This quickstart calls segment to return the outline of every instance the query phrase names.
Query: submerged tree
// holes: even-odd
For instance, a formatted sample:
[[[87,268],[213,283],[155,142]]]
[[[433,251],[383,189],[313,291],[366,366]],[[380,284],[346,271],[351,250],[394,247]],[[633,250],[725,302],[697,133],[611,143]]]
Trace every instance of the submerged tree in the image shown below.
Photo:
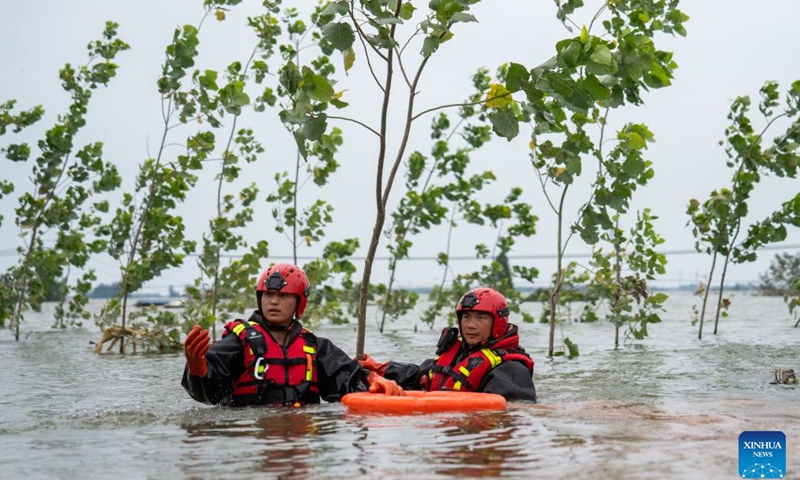
[[[800,303],[800,276],[795,277],[791,280],[791,284],[793,288],[793,293],[788,292],[784,296],[784,300],[787,304],[789,309],[790,314],[794,314],[797,319],[796,309]],[[795,329],[800,325],[800,319],[795,323]]]
[[[640,105],[645,91],[670,85],[673,71],[677,67],[670,53],[656,48],[652,38],[660,33],[685,35],[683,23],[689,18],[678,9],[678,0],[653,2],[607,2],[595,13],[589,25],[581,27],[579,36],[557,42],[555,56],[533,68],[514,63],[509,64],[500,82],[493,84],[488,94],[491,99],[506,99],[492,105],[491,120],[497,135],[510,139],[518,136],[520,123],[532,123],[531,160],[549,205],[557,220],[556,241],[557,271],[550,295],[550,320],[549,355],[553,356],[559,294],[566,272],[563,261],[572,233],[579,232],[584,241],[592,245],[599,240],[598,229],[613,229],[612,216],[626,213],[635,185],[645,184],[648,178],[643,161],[626,156],[604,158],[602,152],[604,127],[610,110],[627,104]],[[596,176],[591,196],[580,203],[579,219],[573,223],[567,209],[567,199],[570,188],[583,172],[587,159],[595,158],[602,163],[602,175]],[[643,149],[647,141],[641,126],[629,125],[621,130],[619,139],[634,149]],[[559,17],[572,32],[570,25],[579,26],[569,17],[584,4],[579,0],[557,1]],[[604,15],[602,35],[593,35],[595,25]],[[599,127],[594,137],[587,129]],[[573,226],[568,234],[565,229],[571,222]]]
[[[63,318],[81,319],[90,317],[84,308],[94,271],[85,272],[74,287],[68,287],[64,278],[70,267],[83,268],[92,254],[103,250],[104,242],[87,237],[87,232],[101,221],[98,214],[108,211],[108,201],[97,199],[89,209],[85,204],[98,195],[118,188],[120,178],[114,165],[102,159],[102,142],[91,143],[74,152],[74,141],[78,132],[86,123],[86,112],[94,90],[110,81],[116,74],[118,67],[113,61],[118,53],[130,47],[116,37],[118,24],[107,21],[102,39],[89,43],[89,63],[77,68],[67,64],[60,72],[61,85],[71,98],[71,103],[66,113],[59,116],[57,122],[37,144],[40,153],[32,169],[32,189],[20,195],[15,221],[24,244],[18,248],[19,262],[8,270],[6,280],[1,284],[0,325],[8,318],[17,341],[24,310],[31,309],[39,311],[51,284],[61,279],[65,286],[59,290],[63,299],[70,290],[74,293],[67,310],[61,309],[56,313]],[[44,114],[40,106],[13,116],[9,113],[14,101],[3,104],[0,115],[0,131],[5,132],[7,126],[13,124],[16,131],[38,120]],[[2,149],[5,156],[12,161],[26,161],[32,152],[28,144],[14,144]],[[3,181],[0,186],[3,195],[11,192],[11,182]],[[45,237],[55,242],[45,245]]]
[[[772,260],[767,271],[759,275],[760,284],[759,289],[762,294],[770,296],[780,296],[790,293],[790,294],[799,293],[794,291],[793,280],[800,277],[800,254],[794,254],[787,252],[777,254]]]
[[[475,205],[474,195],[496,179],[494,173],[488,170],[467,177],[467,170],[471,163],[471,155],[491,138],[491,128],[473,105],[479,103],[489,80],[486,71],[481,69],[471,78],[476,91],[459,109],[457,123],[452,125],[449,117],[443,113],[438,114],[431,123],[431,138],[434,142],[429,157],[418,151],[412,152],[406,162],[405,193],[391,214],[391,222],[384,232],[388,240],[387,248],[390,254],[389,265],[389,282],[378,302],[381,312],[379,328],[382,333],[387,318],[394,320],[405,314],[415,306],[419,294],[405,289],[394,289],[399,263],[408,256],[413,244],[413,236],[444,223],[448,225],[448,245],[456,222],[452,218],[463,211],[472,211],[467,205]],[[423,322],[432,325],[444,305],[434,306],[425,311]],[[439,304],[445,287],[442,283],[436,290],[435,304]],[[469,218],[483,221],[477,211]],[[447,267],[442,277],[445,282],[448,272]],[[455,142],[460,137],[464,144]],[[443,253],[440,260],[448,255]]]
[[[304,92],[310,101],[295,103],[291,117],[284,116],[284,120],[303,127],[293,130],[301,150],[309,135],[318,135],[326,130],[328,120],[338,119],[353,122],[362,126],[377,137],[375,197],[376,215],[366,258],[360,287],[356,354],[360,355],[364,349],[367,301],[370,295],[370,282],[373,264],[386,218],[387,206],[396,176],[403,160],[413,123],[424,113],[414,108],[420,80],[429,60],[441,44],[453,36],[452,28],[459,23],[476,20],[468,13],[470,5],[479,0],[431,2],[425,19],[411,35],[408,42],[418,35],[424,36],[419,59],[414,66],[407,57],[406,48],[410,43],[401,41],[400,27],[413,19],[416,9],[411,2],[359,2],[342,0],[333,2],[315,19],[321,33],[320,44],[323,52],[331,53],[334,49],[343,52],[346,72],[353,66],[356,56],[354,45],[357,37],[363,50],[369,72],[380,92],[380,118],[375,127],[356,119],[328,115],[325,110],[328,104],[341,108],[347,106],[334,92],[329,81],[309,67],[298,68],[291,60],[281,70],[282,84],[291,95],[300,90]],[[397,147],[390,151],[389,110],[392,100],[401,95],[405,114]],[[405,84],[405,92],[395,90],[396,80]]]
[[[261,260],[268,255],[267,241],[261,241],[249,246],[241,232],[253,221],[253,206],[259,192],[256,181],[234,193],[225,193],[225,186],[239,180],[242,168],[239,162],[254,163],[264,151],[262,144],[256,140],[252,129],[238,127],[239,119],[245,108],[253,104],[247,91],[247,82],[254,74],[257,83],[264,78],[266,63],[274,53],[280,29],[271,12],[252,18],[247,21],[256,33],[257,41],[246,62],[233,61],[226,69],[227,84],[217,85],[218,72],[207,69],[201,76],[197,71],[194,76],[201,80],[198,92],[193,94],[200,108],[211,121],[212,126],[221,128],[226,121],[227,132],[216,180],[216,215],[210,219],[208,232],[204,233],[202,245],[197,261],[201,274],[187,290],[188,296],[183,314],[185,319],[184,330],[188,330],[195,323],[210,329],[213,340],[217,337],[216,318],[241,314],[252,301],[252,278],[258,276]],[[260,95],[255,102],[255,108],[260,111],[265,103],[272,104],[273,100],[268,96]],[[223,263],[227,257],[238,256],[242,248],[248,252],[243,257]],[[219,7],[215,12],[219,21],[226,18]]]
[[[406,156],[406,150],[414,122],[428,113],[457,104],[421,109],[416,104],[425,69],[440,47],[454,38],[460,24],[477,21],[470,9],[480,0],[434,0],[423,10],[410,1],[339,0],[328,3],[313,16],[319,47],[324,55],[341,52],[346,74],[353,71],[358,51],[365,62],[360,62],[377,87],[379,119],[374,125],[352,117],[333,115],[330,108],[346,108],[345,92],[335,92],[336,77],[326,75],[327,63],[300,65],[289,58],[279,70],[281,86],[294,101],[281,111],[281,118],[291,129],[302,154],[308,141],[318,138],[329,129],[331,121],[346,121],[361,126],[377,140],[375,155],[375,217],[360,284],[359,320],[356,355],[363,353],[367,302],[370,296],[372,268],[387,218],[387,209],[395,179]],[[580,174],[580,155],[590,153],[583,126],[598,121],[597,108],[613,108],[626,104],[640,104],[642,91],[668,85],[675,65],[670,53],[655,49],[652,37],[659,33],[684,33],[682,24],[688,18],[677,9],[677,0],[662,0],[651,2],[609,2],[597,13],[609,12],[603,24],[605,35],[590,35],[594,21],[578,37],[557,43],[555,57],[535,68],[510,63],[502,84],[491,86],[479,102],[492,104],[486,115],[498,135],[511,139],[519,133],[519,124],[531,122],[535,127],[534,143],[538,158],[556,162],[550,173],[554,182],[569,186],[573,177]],[[570,21],[567,16],[582,5],[581,0],[557,1],[561,21]],[[394,142],[390,132],[390,110],[399,106],[403,113],[402,120],[391,123],[400,130]],[[562,147],[536,140],[547,134],[565,137]],[[507,101],[518,91],[525,96],[524,100]],[[416,59],[409,54],[418,44],[414,40],[421,41]],[[563,245],[559,239],[559,254],[563,257]]]
[[[662,321],[659,315],[668,296],[662,293],[651,293],[646,282],[665,272],[666,259],[664,255],[656,253],[654,249],[664,241],[654,230],[653,221],[656,217],[652,217],[648,208],[637,215],[637,221],[626,234],[618,225],[619,216],[614,216],[615,226],[612,230],[601,233],[601,240],[611,245],[612,250],[606,254],[598,247],[594,248],[592,264],[595,270],[589,288],[598,293],[600,298],[608,304],[606,317],[615,327],[614,346],[618,349],[620,342],[620,329],[626,326],[625,335],[640,339],[648,336],[648,325]]]
[[[714,335],[717,333],[719,318],[726,316],[730,300],[724,297],[725,276],[729,265],[754,261],[757,257],[757,250],[767,244],[783,241],[787,234],[786,226],[800,226],[800,194],[786,201],[765,219],[746,227],[745,223],[749,210],[749,199],[764,174],[770,174],[787,178],[796,178],[800,156],[797,151],[800,146],[800,81],[795,81],[788,91],[783,109],[779,114],[776,110],[780,105],[778,83],[768,81],[760,90],[761,100],[758,107],[766,126],[758,131],[749,115],[751,100],[747,95],[733,101],[728,117],[732,123],[726,130],[725,150],[728,158],[726,165],[733,170],[730,186],[712,191],[709,199],[702,203],[695,199],[691,200],[687,209],[695,238],[695,248],[712,256],[699,319],[698,339],[702,338],[705,313],[718,259],[722,258],[722,271],[719,282],[718,297],[715,313]],[[781,119],[791,122],[784,132],[774,137],[770,146],[764,147],[762,143],[766,134]]]
[[[773,296],[783,296],[791,314],[795,315],[795,311],[800,301],[800,254],[787,253],[779,253],[773,258],[767,271],[759,275],[760,282],[759,289],[764,295]],[[800,320],[795,325],[797,328],[800,324]]]
[[[184,153],[171,160],[167,152],[169,134],[176,126],[202,121],[213,127],[219,127],[218,109],[245,104],[245,98],[236,92],[226,98],[232,103],[220,105],[221,98],[216,95],[217,71],[196,71],[187,79],[187,69],[193,66],[198,52],[198,28],[189,24],[175,30],[172,42],[166,47],[166,57],[157,86],[162,99],[162,114],[163,128],[156,156],[146,159],[141,165],[135,183],[134,194],[126,192],[110,223],[99,227],[98,231],[108,237],[108,254],[120,262],[121,275],[118,294],[106,304],[96,322],[104,334],[95,351],[99,352],[104,342],[111,341],[109,349],[119,342],[119,353],[125,353],[125,339],[139,337],[146,345],[154,343],[161,349],[180,346],[179,318],[171,312],[147,310],[137,313],[153,324],[158,334],[154,337],[144,329],[133,330],[127,325],[129,296],[145,283],[161,274],[164,270],[181,265],[186,254],[194,251],[196,242],[186,239],[183,219],[175,210],[198,180],[195,172],[200,170],[215,148],[215,134],[202,129],[186,138]],[[206,16],[210,15],[216,7],[207,4]],[[235,91],[239,86],[234,79],[232,86]],[[119,325],[112,323],[118,318],[122,320]]]

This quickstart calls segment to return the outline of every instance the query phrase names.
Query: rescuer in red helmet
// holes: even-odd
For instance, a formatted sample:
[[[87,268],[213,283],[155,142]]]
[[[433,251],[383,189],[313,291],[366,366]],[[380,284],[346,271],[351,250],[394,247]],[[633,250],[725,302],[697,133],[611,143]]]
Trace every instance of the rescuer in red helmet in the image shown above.
[[[221,340],[211,345],[208,332],[195,325],[185,339],[186,369],[181,383],[193,399],[205,403],[236,406],[270,404],[295,405],[336,401],[348,393],[368,390],[393,395],[402,395],[403,391],[397,384],[363,368],[329,340],[317,337],[300,323],[308,302],[310,283],[303,270],[292,264],[277,264],[270,267],[260,275],[255,288],[258,308],[247,321],[236,319],[226,324]]]
[[[495,289],[481,287],[470,290],[463,295],[456,306],[458,328],[445,328],[438,343],[435,358],[426,360],[419,365],[389,361],[382,364],[365,353],[360,363],[363,367],[395,381],[406,390],[447,390],[485,392],[503,395],[507,400],[537,400],[532,377],[534,362],[519,344],[518,328],[508,322],[509,310],[505,297]]]

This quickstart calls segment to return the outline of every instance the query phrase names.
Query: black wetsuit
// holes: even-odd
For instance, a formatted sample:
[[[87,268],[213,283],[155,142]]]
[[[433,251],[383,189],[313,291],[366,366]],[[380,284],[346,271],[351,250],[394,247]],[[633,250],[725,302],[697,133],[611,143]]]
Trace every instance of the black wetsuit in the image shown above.
[[[531,372],[523,362],[511,360],[503,362],[485,374],[477,391],[500,394],[508,400],[517,400],[536,401],[536,393]],[[389,362],[384,375],[385,378],[396,381],[403,388],[409,390],[423,390],[425,385],[421,381],[436,363],[434,359],[427,359],[418,365],[410,363]],[[490,348],[496,342],[492,340],[481,345],[471,348],[465,342],[460,342],[460,348],[451,366],[456,365],[473,352],[482,348]],[[510,325],[509,333],[516,333],[516,326]],[[518,351],[525,352],[522,348],[518,347]]]
[[[296,401],[303,403],[320,403],[320,399],[330,402],[338,401],[347,393],[364,391],[368,389],[367,372],[353,359],[327,339],[316,337],[316,369],[318,394],[309,390],[296,393],[297,398],[285,399],[284,388],[270,392],[269,385],[259,401],[249,399],[244,405],[258,404],[292,403]],[[208,371],[205,377],[190,375],[186,368],[181,384],[193,399],[203,403],[231,406],[243,406],[233,395],[234,383],[241,376],[245,369],[243,343],[237,335],[229,334],[211,346],[206,355]],[[296,321],[292,323],[287,345],[302,332],[302,325]],[[255,321],[265,326],[265,320],[258,312],[254,312],[248,321]]]

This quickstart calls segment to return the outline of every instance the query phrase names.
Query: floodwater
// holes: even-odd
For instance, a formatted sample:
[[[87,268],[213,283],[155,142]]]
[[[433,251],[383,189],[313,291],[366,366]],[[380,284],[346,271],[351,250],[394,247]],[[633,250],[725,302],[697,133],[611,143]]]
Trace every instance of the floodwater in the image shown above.
[[[522,342],[536,360],[535,380],[540,401],[538,405],[511,403],[507,411],[470,414],[453,413],[424,416],[386,416],[351,414],[339,403],[292,408],[221,409],[193,402],[180,387],[184,354],[94,354],[92,342],[100,338],[93,323],[81,329],[52,330],[50,313],[29,314],[22,325],[22,340],[17,343],[6,329],[0,333],[0,479],[265,479],[340,478],[427,479],[478,478],[663,479],[737,479],[739,433],[749,430],[781,430],[787,435],[787,478],[800,478],[800,386],[770,385],[775,368],[800,368],[799,334],[781,299],[734,293],[731,318],[722,319],[718,336],[708,324],[701,342],[690,322],[691,307],[699,298],[683,293],[672,293],[663,322],[650,328],[650,338],[613,350],[613,328],[609,323],[565,324],[558,331],[580,345],[580,358],[546,360],[547,324],[521,324]],[[432,331],[422,324],[415,334],[413,315],[379,335],[371,319],[366,351],[377,358],[418,361],[431,355],[441,326]],[[355,326],[317,326],[313,330],[351,353],[355,350]],[[538,304],[524,305],[538,315]]]

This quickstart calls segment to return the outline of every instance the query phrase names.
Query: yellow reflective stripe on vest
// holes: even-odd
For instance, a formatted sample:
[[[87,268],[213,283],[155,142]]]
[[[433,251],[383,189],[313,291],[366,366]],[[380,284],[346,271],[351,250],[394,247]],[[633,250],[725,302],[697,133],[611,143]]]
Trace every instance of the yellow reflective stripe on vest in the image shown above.
[[[306,378],[305,376],[306,381],[311,382],[313,379],[313,359],[312,355],[314,355],[316,351],[314,347],[306,345],[304,345],[303,350],[306,354],[307,363],[306,368]]]
[[[460,390],[462,385],[461,381],[457,381],[456,383],[455,381],[454,387],[453,385],[454,390]]]
[[[238,336],[240,336],[241,331],[246,328],[246,322],[242,321],[240,321],[240,323],[233,328],[232,332]],[[259,324],[256,322],[249,322],[250,324],[255,326]]]
[[[481,351],[489,360],[491,364],[492,369],[501,363],[502,363],[502,358],[494,353],[491,349],[482,349]]]
[[[460,367],[459,368],[459,372],[463,374],[469,378],[470,372],[466,367],[462,366]]]

